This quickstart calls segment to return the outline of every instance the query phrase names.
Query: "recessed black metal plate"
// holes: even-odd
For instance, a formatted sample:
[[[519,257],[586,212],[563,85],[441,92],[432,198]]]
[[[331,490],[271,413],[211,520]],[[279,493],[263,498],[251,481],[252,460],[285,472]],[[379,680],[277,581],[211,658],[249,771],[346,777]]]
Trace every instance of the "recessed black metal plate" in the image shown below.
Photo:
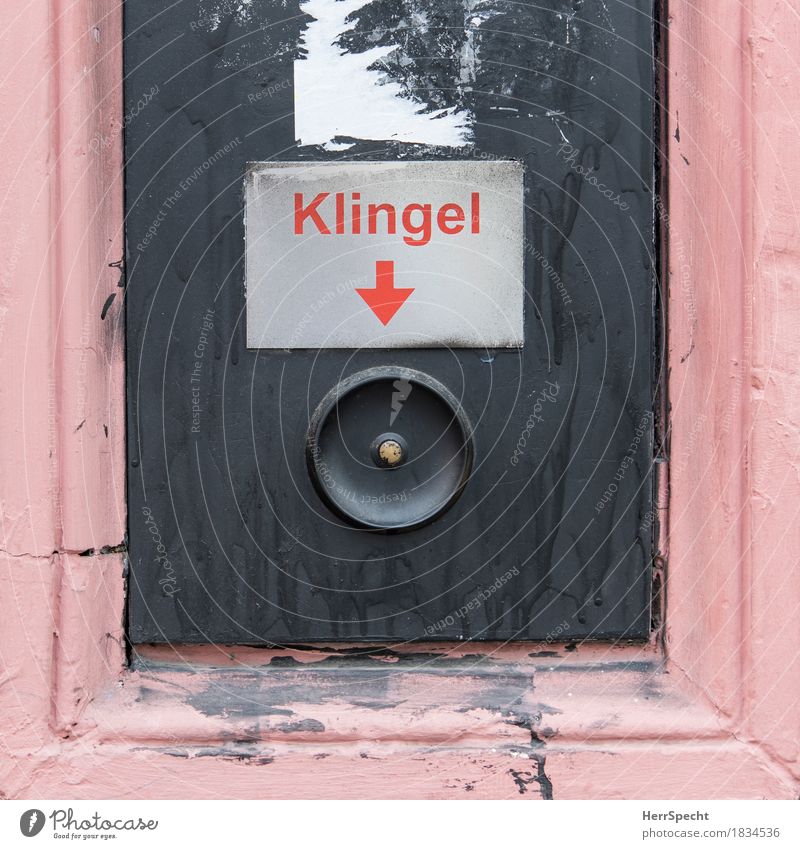
[[[301,40],[311,20],[298,3],[129,0],[125,5],[126,180],[130,590],[129,635],[134,642],[284,643],[314,641],[502,640],[644,637],[648,634],[652,524],[650,468],[652,451],[654,90],[651,1],[485,3],[477,26],[457,0],[374,0],[355,13],[339,47],[356,53],[375,46],[392,47],[382,71],[420,110],[457,109],[472,117],[469,143],[456,148],[381,140],[340,139],[324,148],[296,143],[294,61],[303,61]],[[509,350],[247,350],[245,333],[243,183],[247,161],[476,159],[517,159],[525,164],[525,346]],[[414,369],[431,376],[453,394],[473,427],[474,461],[467,485],[457,500],[434,521],[404,533],[379,533],[354,527],[331,511],[316,489],[307,465],[307,436],[313,413],[333,387],[357,372],[378,367]]]

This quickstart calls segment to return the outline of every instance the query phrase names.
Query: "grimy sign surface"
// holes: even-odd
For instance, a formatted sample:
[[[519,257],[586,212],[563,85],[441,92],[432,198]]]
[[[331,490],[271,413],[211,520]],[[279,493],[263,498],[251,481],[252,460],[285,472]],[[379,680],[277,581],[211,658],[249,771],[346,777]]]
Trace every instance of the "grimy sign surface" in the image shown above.
[[[514,347],[523,345],[523,166],[517,161],[443,161],[436,162],[250,163],[245,184],[247,343],[250,348],[305,348]]]

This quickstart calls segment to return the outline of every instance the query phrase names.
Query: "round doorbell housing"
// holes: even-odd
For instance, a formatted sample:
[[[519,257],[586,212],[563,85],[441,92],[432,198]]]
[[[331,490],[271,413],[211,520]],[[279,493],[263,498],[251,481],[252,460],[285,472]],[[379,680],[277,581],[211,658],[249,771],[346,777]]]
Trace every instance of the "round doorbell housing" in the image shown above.
[[[313,485],[327,506],[348,523],[359,528],[387,531],[405,531],[425,525],[440,516],[457,500],[469,478],[474,456],[472,428],[458,400],[444,385],[425,373],[402,367],[378,367],[362,371],[342,381],[325,396],[312,417],[307,438],[307,462]]]

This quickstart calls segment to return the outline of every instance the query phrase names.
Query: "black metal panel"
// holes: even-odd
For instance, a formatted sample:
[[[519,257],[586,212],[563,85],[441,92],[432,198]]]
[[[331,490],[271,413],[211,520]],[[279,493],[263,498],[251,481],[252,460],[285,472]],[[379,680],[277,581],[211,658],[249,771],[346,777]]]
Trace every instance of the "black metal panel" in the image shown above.
[[[130,596],[130,636],[133,641],[254,643],[347,640],[644,638],[649,628],[651,504],[653,309],[653,65],[651,0],[620,2],[477,3],[482,24],[470,34],[464,0],[374,0],[355,15],[341,48],[357,51],[379,43],[397,45],[384,68],[422,108],[459,107],[475,115],[473,144],[463,149],[363,140],[340,152],[295,144],[293,66],[308,17],[293,0],[250,3],[129,0],[125,4]],[[519,350],[253,351],[244,346],[243,179],[247,160],[518,158],[526,164],[526,345]],[[358,371],[386,366],[416,369],[448,387],[474,426],[474,464],[459,500],[433,522],[402,534],[357,530],[332,514],[315,489],[306,463],[306,433],[314,410],[337,383]],[[465,86],[460,63],[468,36],[481,59]]]

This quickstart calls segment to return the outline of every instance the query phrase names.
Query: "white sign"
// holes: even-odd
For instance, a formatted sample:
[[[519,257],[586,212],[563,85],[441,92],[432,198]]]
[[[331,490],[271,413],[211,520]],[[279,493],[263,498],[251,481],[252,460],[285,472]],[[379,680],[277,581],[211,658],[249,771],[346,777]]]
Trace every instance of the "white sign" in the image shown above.
[[[249,348],[300,348],[517,347],[523,345],[523,168],[517,161],[440,161],[434,162],[250,163],[245,184],[247,342]]]

